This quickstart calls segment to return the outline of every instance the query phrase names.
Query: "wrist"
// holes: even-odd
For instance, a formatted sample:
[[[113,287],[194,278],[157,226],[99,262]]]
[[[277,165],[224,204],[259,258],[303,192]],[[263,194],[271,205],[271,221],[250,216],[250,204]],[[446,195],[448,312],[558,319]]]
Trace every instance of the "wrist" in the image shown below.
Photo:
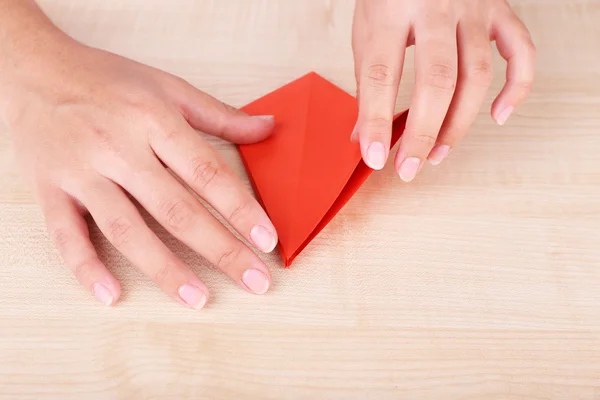
[[[42,80],[51,79],[49,72],[53,69],[57,58],[68,44],[76,42],[59,30],[42,12],[33,0],[0,0],[0,117],[6,121],[11,113],[9,109],[14,109],[19,100],[28,89],[28,83]]]

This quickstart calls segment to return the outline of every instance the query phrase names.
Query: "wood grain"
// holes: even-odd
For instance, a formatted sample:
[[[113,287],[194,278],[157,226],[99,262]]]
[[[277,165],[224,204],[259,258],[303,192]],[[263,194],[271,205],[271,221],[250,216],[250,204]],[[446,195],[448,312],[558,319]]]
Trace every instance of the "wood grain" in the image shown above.
[[[103,258],[122,282],[124,294],[117,308],[105,309],[81,289],[61,262],[47,237],[41,214],[21,177],[4,127],[0,132],[0,399],[308,399],[600,399],[600,59],[600,1],[523,0],[512,3],[529,27],[538,48],[538,68],[533,93],[504,128],[496,126],[489,116],[489,105],[503,84],[504,63],[495,58],[496,78],[485,105],[469,135],[440,168],[427,167],[412,185],[401,184],[390,166],[372,177],[331,224],[315,239],[290,270],[283,270],[277,254],[265,257],[274,274],[274,290],[262,298],[243,293],[150,220],[150,224],[176,253],[193,266],[214,292],[214,300],[205,311],[193,312],[173,303],[120,256],[92,225],[92,236]],[[355,91],[350,40],[352,2],[345,0],[177,0],[43,0],[41,6],[61,28],[80,40],[172,72],[237,107],[313,69],[347,90]],[[414,73],[410,52],[397,109],[407,106]],[[210,141],[245,179],[240,159],[231,144]]]

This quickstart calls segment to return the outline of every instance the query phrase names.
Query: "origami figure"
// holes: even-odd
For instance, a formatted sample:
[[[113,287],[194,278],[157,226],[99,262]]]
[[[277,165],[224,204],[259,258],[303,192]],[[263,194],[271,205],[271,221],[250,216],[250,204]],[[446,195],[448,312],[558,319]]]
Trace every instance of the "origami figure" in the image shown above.
[[[362,161],[358,144],[349,140],[356,121],[358,111],[355,98],[316,73],[312,72],[258,99],[241,109],[251,115],[274,115],[276,123],[275,133],[260,143],[237,146],[256,196],[278,231],[279,241],[278,247],[285,266],[289,267],[295,258],[332,219],[361,186],[373,170]],[[396,143],[403,131],[406,118],[406,111],[396,116],[393,128],[392,146]]]

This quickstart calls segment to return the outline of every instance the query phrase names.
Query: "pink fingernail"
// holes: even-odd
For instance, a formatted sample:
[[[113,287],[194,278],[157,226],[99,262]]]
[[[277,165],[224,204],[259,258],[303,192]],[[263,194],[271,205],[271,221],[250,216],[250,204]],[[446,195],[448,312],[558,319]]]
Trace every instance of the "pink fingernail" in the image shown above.
[[[429,162],[433,165],[438,165],[447,157],[451,150],[450,146],[446,145],[436,145],[432,150],[428,158]]]
[[[358,122],[357,122],[354,127],[350,137],[351,142],[357,142],[358,140],[357,130],[357,126]]]
[[[277,244],[277,241],[275,237],[269,230],[264,227],[260,225],[257,225],[252,228],[250,233],[250,237],[254,243],[257,248],[266,253],[270,252],[274,249]]]
[[[111,306],[113,302],[114,298],[113,294],[108,289],[106,286],[100,283],[96,283],[93,287],[93,293],[96,298],[105,305],[107,306]]]
[[[504,125],[514,110],[514,107],[510,106],[509,106],[505,108],[498,114],[497,119],[497,123],[500,125]]]
[[[398,173],[401,179],[406,182],[410,182],[414,179],[420,168],[421,162],[419,158],[411,157],[404,160],[400,166]]]
[[[367,152],[367,164],[371,169],[379,170],[383,168],[385,164],[386,157],[386,153],[385,148],[383,144],[379,142],[374,142],[369,145]]]
[[[256,294],[263,294],[267,292],[270,285],[269,280],[265,274],[259,270],[255,269],[249,269],[244,272],[242,278],[242,282],[247,286],[249,290]]]
[[[184,284],[178,289],[178,293],[182,300],[192,308],[197,309],[201,309],[205,306],[207,298],[203,291],[197,287],[193,285],[189,284]]]
[[[258,116],[254,116],[254,118],[266,120],[270,121],[275,119],[273,115],[260,115]]]

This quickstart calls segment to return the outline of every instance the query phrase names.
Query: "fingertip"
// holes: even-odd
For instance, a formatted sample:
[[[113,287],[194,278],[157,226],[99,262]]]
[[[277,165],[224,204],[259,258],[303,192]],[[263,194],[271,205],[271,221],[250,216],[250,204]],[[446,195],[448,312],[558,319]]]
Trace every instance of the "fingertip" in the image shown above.
[[[251,117],[254,118],[258,120],[263,121],[270,124],[274,123],[275,117],[272,115],[259,115]]]
[[[500,126],[503,126],[507,121],[510,116],[514,110],[514,106],[507,106],[503,108],[502,108],[496,113],[495,120]]]
[[[275,117],[272,115],[266,115],[248,116],[244,115],[240,118],[236,118],[235,127],[232,127],[231,131],[232,133],[227,137],[233,142],[239,144],[250,144],[262,141],[270,136],[274,133],[275,123]]]
[[[258,139],[261,140],[271,135],[274,131],[276,123],[274,115],[260,115],[253,118],[260,123],[259,130],[259,136],[262,136]]]
[[[371,168],[375,170],[381,170],[385,165],[387,158],[387,152],[385,146],[380,142],[375,141],[366,145],[366,149],[363,153],[363,158],[366,164]]]
[[[431,151],[427,158],[431,165],[436,166],[440,164],[449,154],[452,148],[446,144],[437,144]]]
[[[358,122],[357,122],[354,127],[350,136],[350,141],[353,143],[358,143],[359,141],[358,128]]]
[[[391,123],[385,122],[385,126],[380,126],[374,125],[375,129],[371,128],[356,134],[358,140],[360,144],[361,157],[365,164],[370,168],[374,170],[379,170],[383,169],[388,159],[391,131]]]
[[[255,246],[264,253],[268,253],[272,252],[275,248],[278,242],[278,238],[274,228],[269,229],[268,227],[259,224],[253,227],[250,232],[250,237]]]
[[[100,281],[93,284],[91,289],[92,293],[96,298],[100,302],[106,306],[111,307],[115,305],[118,301],[121,295],[121,291],[120,284],[111,275]]]
[[[271,285],[271,277],[267,267],[262,268],[255,266],[256,267],[250,268],[243,272],[241,281],[247,290],[254,294],[262,295],[266,293],[270,289]]]
[[[88,289],[96,299],[107,307],[114,306],[119,300],[121,293],[121,288],[119,282],[99,259],[96,258],[81,264],[77,264],[78,266],[73,268],[75,277],[84,287]]]
[[[408,157],[401,161],[397,167],[397,172],[399,176],[404,182],[408,183],[414,180],[416,176],[420,170],[422,166],[422,161],[417,157]]]
[[[197,281],[185,283],[180,286],[177,291],[179,298],[184,304],[190,308],[198,310],[203,309],[209,301],[210,294],[207,287],[201,281],[195,280]]]

